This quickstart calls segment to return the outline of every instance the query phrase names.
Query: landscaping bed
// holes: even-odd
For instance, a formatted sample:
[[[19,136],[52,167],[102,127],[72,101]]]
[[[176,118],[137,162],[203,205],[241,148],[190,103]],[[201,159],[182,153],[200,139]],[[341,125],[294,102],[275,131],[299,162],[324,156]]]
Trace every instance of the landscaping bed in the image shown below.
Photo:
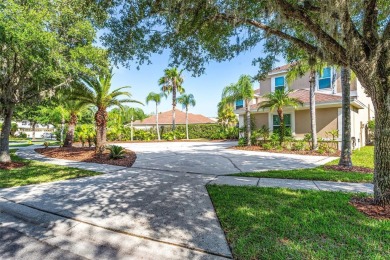
[[[352,204],[356,195],[337,192],[298,190],[293,190],[277,188],[239,187],[208,185],[207,189],[210,195],[217,214],[232,249],[234,259],[387,259],[390,252],[390,220],[372,218],[358,211]],[[359,196],[359,200],[367,197]]]
[[[66,159],[75,161],[88,162],[103,164],[115,165],[118,166],[131,167],[134,163],[136,159],[136,153],[130,150],[125,150],[124,157],[119,159],[109,159],[109,152],[106,150],[103,154],[99,155],[100,154],[95,153],[95,148],[91,147],[61,147],[59,148],[39,148],[34,150],[43,155],[51,158]]]
[[[250,146],[234,146],[229,148],[231,149],[249,151],[258,151],[275,153],[292,154],[304,155],[321,156],[331,156],[336,157],[340,156],[340,151],[335,151],[331,153],[320,153],[319,151],[303,150],[293,150],[284,148],[276,149],[265,149],[262,147],[257,145],[254,145]]]
[[[0,169],[3,170],[8,170],[20,168],[25,166],[26,164],[22,162],[5,162],[7,163],[0,162]]]

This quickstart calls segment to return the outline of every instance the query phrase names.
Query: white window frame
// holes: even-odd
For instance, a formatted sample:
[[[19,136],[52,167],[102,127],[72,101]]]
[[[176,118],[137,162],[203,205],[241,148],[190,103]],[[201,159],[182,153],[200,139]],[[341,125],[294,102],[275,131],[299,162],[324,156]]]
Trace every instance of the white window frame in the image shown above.
[[[316,76],[316,90],[321,91],[326,91],[333,90],[334,86],[333,85],[334,83],[333,82],[334,68],[329,66],[322,69],[329,68],[330,68],[331,72],[330,70],[330,87],[328,88],[324,88],[320,89],[319,86],[320,75],[317,71]]]
[[[284,114],[290,114],[291,116],[291,132],[292,136],[295,136],[295,110],[289,109],[283,111]],[[274,131],[273,126],[273,117],[274,115],[278,115],[276,111],[272,112],[270,112],[269,115],[268,120],[269,120],[268,124],[270,129],[272,132]]]
[[[283,77],[284,77],[284,81],[285,85],[284,84],[285,90],[289,88],[288,87],[286,79],[286,75],[276,75],[278,76],[273,76],[271,79],[271,92],[275,92],[275,82],[276,78]]]

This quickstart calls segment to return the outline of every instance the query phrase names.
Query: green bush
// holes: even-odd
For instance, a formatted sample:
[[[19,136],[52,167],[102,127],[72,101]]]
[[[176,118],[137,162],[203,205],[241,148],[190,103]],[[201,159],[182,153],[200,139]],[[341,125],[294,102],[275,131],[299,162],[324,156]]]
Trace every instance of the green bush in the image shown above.
[[[51,144],[47,141],[46,140],[43,144],[44,147],[47,148],[49,148],[47,147]]]
[[[274,146],[270,143],[263,143],[262,145],[263,149],[267,150],[271,150],[273,147]]]
[[[149,141],[157,139],[157,135],[155,129],[151,128],[153,129],[145,130],[139,129],[135,129],[134,132],[133,138],[134,140]]]
[[[112,145],[110,147],[109,145],[106,149],[110,151],[109,157],[111,158],[109,159],[115,159],[113,160],[124,158],[125,150],[122,146]]]
[[[305,142],[303,141],[295,141],[297,142],[293,142],[292,145],[291,150],[296,151],[301,151],[305,150]]]
[[[27,138],[27,134],[23,132],[20,132],[17,137],[20,138],[24,139]]]
[[[247,138],[243,137],[241,137],[240,139],[239,137],[238,146],[246,146],[247,144]]]
[[[170,141],[174,140],[176,137],[176,140],[184,139],[186,137],[185,133],[180,132],[176,130],[174,131],[167,132],[162,135],[162,139]]]

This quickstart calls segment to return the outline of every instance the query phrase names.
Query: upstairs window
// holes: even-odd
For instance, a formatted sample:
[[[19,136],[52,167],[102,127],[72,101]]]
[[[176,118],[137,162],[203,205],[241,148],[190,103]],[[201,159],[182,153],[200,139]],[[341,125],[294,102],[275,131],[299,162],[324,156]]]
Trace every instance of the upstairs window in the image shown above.
[[[235,103],[236,109],[243,108],[243,100],[237,100]]]
[[[284,90],[285,84],[285,79],[282,75],[282,77],[276,77],[275,80],[275,91],[278,90]]]
[[[319,76],[319,89],[324,89],[331,88],[331,68],[329,67],[327,67],[323,69],[321,74]]]

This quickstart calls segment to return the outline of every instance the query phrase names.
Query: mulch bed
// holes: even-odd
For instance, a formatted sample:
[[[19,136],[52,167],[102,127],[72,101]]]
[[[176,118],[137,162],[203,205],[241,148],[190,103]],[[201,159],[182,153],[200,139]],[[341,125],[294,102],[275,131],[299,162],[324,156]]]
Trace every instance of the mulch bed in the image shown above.
[[[0,169],[5,170],[10,170],[24,167],[26,164],[27,163],[19,162],[8,162],[6,163],[0,163]]]
[[[262,146],[253,145],[251,146],[235,146],[228,148],[231,149],[239,150],[252,151],[258,151],[275,153],[292,154],[303,155],[322,156],[332,156],[336,157],[340,156],[340,151],[336,151],[336,152],[330,154],[328,153],[324,153],[322,154],[317,151],[303,150],[305,151],[294,151],[286,149],[280,150],[267,150],[261,147]]]
[[[129,150],[125,150],[125,157],[121,159],[114,160],[109,158],[109,152],[105,151],[102,155],[96,154],[94,148],[84,147],[62,147],[58,148],[41,148],[35,149],[35,151],[45,156],[52,158],[65,159],[84,162],[90,162],[102,164],[106,164],[120,166],[131,167],[137,159],[135,152]]]
[[[373,169],[369,168],[356,166],[348,167],[336,165],[326,165],[325,164],[324,169],[331,170],[341,171],[348,172],[355,172],[365,174],[373,174]]]
[[[390,220],[390,206],[382,207],[384,206],[375,205],[374,202],[373,198],[358,198],[356,197],[351,199],[350,204],[354,206],[355,208],[369,217],[377,219]]]

